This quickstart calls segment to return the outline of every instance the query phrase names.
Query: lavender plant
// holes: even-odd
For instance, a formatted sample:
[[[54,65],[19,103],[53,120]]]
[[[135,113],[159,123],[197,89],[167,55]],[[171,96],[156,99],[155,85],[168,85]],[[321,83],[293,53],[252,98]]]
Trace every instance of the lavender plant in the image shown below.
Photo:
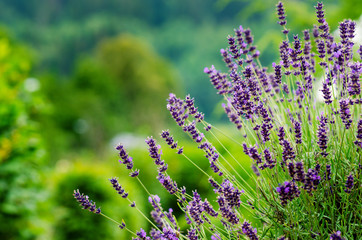
[[[190,96],[182,99],[170,93],[167,106],[172,117],[184,132],[188,134],[209,161],[211,172],[200,168],[195,161],[187,157],[187,153],[174,139],[169,131],[162,131],[161,137],[169,147],[195,165],[201,173],[207,175],[210,186],[217,196],[213,199],[202,198],[197,190],[188,191],[176,183],[167,172],[168,166],[161,153],[161,147],[152,136],[146,139],[150,156],[158,169],[157,179],[166,190],[176,198],[187,222],[187,228],[179,226],[172,210],[164,211],[159,196],[150,193],[139,178],[140,171],[134,168],[132,159],[121,144],[117,148],[123,165],[130,171],[130,177],[135,178],[148,195],[148,199],[153,208],[151,215],[152,221],[140,211],[115,178],[109,179],[115,190],[149,221],[153,227],[148,234],[142,229],[134,233],[126,227],[126,222],[118,223],[119,227],[134,234],[134,239],[252,239],[362,239],[362,197],[361,184],[362,156],[362,98],[361,93],[362,45],[355,52],[353,40],[356,24],[352,20],[344,20],[339,27],[339,41],[331,34],[324,15],[323,4],[318,2],[316,8],[317,22],[312,31],[304,30],[302,39],[298,34],[290,37],[283,5],[280,1],[277,5],[277,14],[285,39],[279,46],[280,62],[274,63],[271,71],[262,66],[258,58],[260,54],[253,42],[251,31],[241,26],[235,30],[235,36],[228,36],[228,47],[220,51],[223,59],[229,69],[228,73],[222,73],[213,66],[204,70],[217,92],[225,101],[223,109],[240,134],[238,139],[231,138],[251,160],[251,168],[244,168],[239,159],[234,156],[219,139],[220,130],[206,122],[203,114],[199,112]],[[74,195],[84,208],[106,217],[95,204],[77,190]],[[215,140],[221,148],[217,149],[213,144]],[[251,221],[245,216],[252,216]]]

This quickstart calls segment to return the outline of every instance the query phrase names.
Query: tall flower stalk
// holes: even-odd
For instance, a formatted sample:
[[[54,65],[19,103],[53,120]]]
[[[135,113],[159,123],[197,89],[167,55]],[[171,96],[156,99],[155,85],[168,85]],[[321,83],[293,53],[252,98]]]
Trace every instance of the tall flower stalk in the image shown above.
[[[205,121],[203,114],[199,112],[190,96],[182,99],[171,93],[168,99],[167,109],[180,128],[194,141],[196,146],[203,151],[212,171],[201,169],[178,144],[168,130],[161,133],[161,137],[169,147],[189,161],[209,179],[209,185],[215,192],[215,199],[202,198],[197,190],[188,191],[173,180],[167,171],[169,166],[162,158],[161,146],[151,137],[146,139],[150,155],[158,169],[157,179],[166,190],[176,198],[187,224],[187,228],[178,225],[172,210],[164,211],[159,196],[150,193],[138,177],[140,170],[133,170],[133,161],[121,144],[117,148],[120,152],[120,161],[130,172],[131,177],[137,179],[148,195],[153,209],[151,213],[153,228],[148,234],[142,229],[134,233],[134,239],[356,239],[362,239],[362,193],[361,189],[362,151],[362,100],[361,91],[362,57],[355,54],[353,41],[356,25],[352,20],[340,22],[338,42],[329,31],[322,3],[317,3],[316,10],[317,23],[310,34],[309,30],[304,30],[302,40],[297,34],[290,37],[283,3],[279,2],[277,6],[277,14],[285,39],[279,46],[280,62],[273,64],[270,70],[260,64],[258,48],[253,44],[251,29],[237,28],[234,35],[228,36],[228,47],[219,51],[229,70],[226,74],[216,70],[214,66],[204,69],[214,87],[224,100],[223,109],[240,134],[238,139],[233,139],[250,159],[250,168],[245,168],[238,159],[226,148],[228,144],[219,140],[220,131]],[[128,199],[116,179],[110,179],[113,186],[122,197]],[[254,217],[250,220],[243,215],[246,210]],[[223,156],[220,152],[225,152],[232,157]],[[77,190],[75,197],[81,201]],[[321,82],[321,88],[317,88],[317,82]],[[118,225],[124,230],[125,223]],[[129,200],[132,208],[137,206]],[[220,148],[213,146],[214,140]],[[91,210],[96,207],[90,202]],[[85,209],[84,201],[80,203]],[[358,51],[361,56],[361,45]],[[248,182],[243,176],[248,176]]]

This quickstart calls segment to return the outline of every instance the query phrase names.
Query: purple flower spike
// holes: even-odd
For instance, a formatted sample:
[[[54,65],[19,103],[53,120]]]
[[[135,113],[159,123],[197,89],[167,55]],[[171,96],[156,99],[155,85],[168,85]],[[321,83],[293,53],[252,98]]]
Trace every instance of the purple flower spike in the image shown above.
[[[358,50],[357,51],[360,56],[361,61],[362,59],[362,45],[360,45]]]
[[[331,98],[332,98],[331,92],[329,88],[327,83],[324,82],[323,85],[323,87],[321,91],[322,91],[324,99],[326,104],[331,104],[332,102]]]
[[[279,184],[279,187],[276,188],[277,193],[278,191],[279,197],[279,198],[281,201],[282,206],[285,206],[288,202],[293,200],[295,198],[299,197],[300,193],[300,191],[297,186],[293,181],[289,182],[287,181],[283,184]]]
[[[120,144],[115,148],[119,151],[119,155],[121,158],[121,160],[119,160],[120,163],[126,165],[126,168],[130,170],[133,168],[133,164],[132,157],[128,156],[127,152],[125,150],[123,145],[121,144]]]
[[[125,191],[120,184],[119,184],[117,179],[116,178],[112,178],[108,180],[111,182],[112,186],[117,192],[118,194],[122,196],[122,198],[126,198],[128,197],[128,193],[125,192]]]
[[[353,143],[359,148],[362,149],[362,119],[360,119],[358,123],[357,130],[357,137],[356,135],[357,140]]]
[[[326,167],[325,178],[327,181],[331,179],[331,165],[328,165],[327,163]]]
[[[73,193],[74,198],[78,201],[83,208],[84,209],[86,209],[93,213],[100,214],[101,212],[100,208],[98,208],[96,207],[96,203],[91,200],[90,201],[88,195],[80,194],[79,189],[76,190],[74,190],[74,195]]]
[[[221,240],[221,238],[219,234],[217,233],[216,233],[211,236],[211,240]]]
[[[190,229],[192,230],[188,230],[187,237],[189,240],[198,240],[197,232],[196,229]]]
[[[328,129],[326,123],[327,125],[328,120],[326,117],[322,116],[321,116],[320,120],[320,124],[319,124],[317,133],[318,139],[318,145],[321,150],[321,154],[323,157],[327,157],[328,155],[327,151],[326,153],[328,138]]]
[[[339,231],[336,232],[332,234],[331,233],[330,240],[344,240],[346,239],[341,236],[341,232]]]
[[[281,70],[281,65],[273,63],[275,64],[273,64],[274,70],[274,75],[275,81],[279,86],[281,83],[281,77],[282,79]]]
[[[119,226],[120,229],[124,229],[126,226],[126,225],[123,221]]]
[[[301,126],[300,122],[296,121],[293,122],[294,131],[296,139],[296,144],[301,144],[302,142],[302,135]]]
[[[132,172],[131,172],[129,176],[132,177],[137,177],[139,174],[139,170],[138,169],[136,170]]]
[[[295,180],[303,183],[305,180],[305,174],[303,164],[302,162],[297,162],[295,165],[296,169]]]
[[[362,72],[362,64],[356,63],[355,63],[350,66],[351,70],[351,72],[348,76],[349,80],[348,85],[348,91],[351,97],[352,96],[361,94],[361,88],[360,81],[359,79]]]
[[[348,41],[348,28],[349,22],[350,21],[346,20],[342,22],[341,22],[339,26],[340,35],[341,39],[341,43],[344,44],[346,44]]]
[[[324,16],[325,18],[323,7],[323,3],[319,2],[318,2],[316,7],[317,20],[320,25],[319,28],[321,31],[321,32],[320,36],[325,39],[327,39],[329,36],[329,26],[327,22],[326,23]]]
[[[157,177],[157,178],[162,185],[170,194],[174,194],[176,193],[178,189],[177,187],[177,183],[170,178],[170,177],[165,175],[161,172],[160,171]]]
[[[278,24],[282,26],[282,27],[286,27],[285,26],[287,22],[283,4],[280,0],[276,6],[277,7],[277,11],[278,19],[279,19]],[[288,34],[289,32],[290,31],[284,28],[282,31],[283,34]]]
[[[245,235],[251,240],[258,240],[259,238],[257,236],[257,232],[256,228],[253,229],[251,225],[246,221],[245,221],[242,226],[242,230]]]
[[[149,152],[149,156],[154,159],[156,165],[161,167],[165,164],[163,160],[161,160],[161,153],[160,146],[158,145],[156,145],[156,140],[152,137],[148,137],[145,141],[148,146],[149,146],[148,150]]]
[[[312,195],[312,191],[317,189],[317,188],[319,184],[321,179],[319,175],[318,176],[318,171],[317,171],[314,169],[308,169],[308,170],[305,176],[305,179],[303,188],[311,195]]]
[[[354,178],[352,174],[351,174],[347,177],[347,181],[346,182],[344,191],[347,193],[351,193],[351,189],[353,188],[354,184]]]
[[[350,100],[348,99],[342,99],[339,101],[340,107],[340,116],[342,120],[342,121],[345,125],[346,129],[349,129],[351,125],[352,121],[351,117],[350,108],[349,110]]]
[[[282,26],[286,25],[286,23],[285,18],[286,18],[283,4],[280,0],[276,6],[277,6],[277,14],[280,21],[277,23],[280,24]]]

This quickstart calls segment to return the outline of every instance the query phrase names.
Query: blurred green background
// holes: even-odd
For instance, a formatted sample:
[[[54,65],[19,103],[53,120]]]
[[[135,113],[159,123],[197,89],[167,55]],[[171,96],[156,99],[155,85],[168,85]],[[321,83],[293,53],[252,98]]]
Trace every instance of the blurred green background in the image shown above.
[[[282,38],[275,14],[276,1],[252,0],[187,0],[183,1],[169,0],[79,0],[75,1],[65,0],[0,0],[0,239],[126,239],[130,237],[104,218],[80,209],[72,196],[73,190],[78,188],[101,206],[104,213],[119,221],[124,219],[129,227],[134,230],[147,226],[145,219],[138,215],[113,190],[107,179],[117,176],[141,209],[148,213],[147,196],[137,183],[127,177],[128,173],[118,162],[117,153],[113,147],[119,142],[124,143],[134,159],[136,167],[141,168],[141,177],[151,192],[161,197],[164,209],[177,208],[174,198],[170,198],[155,179],[156,170],[147,154],[144,138],[149,135],[158,136],[162,129],[169,129],[185,148],[186,154],[207,170],[208,164],[200,152],[173,123],[166,110],[166,99],[170,91],[182,96],[190,92],[200,110],[205,113],[207,121],[219,125],[233,136],[233,129],[226,122],[220,107],[220,99],[216,94],[203,71],[204,67],[214,64],[218,69],[225,69],[219,55],[219,49],[227,46],[226,36],[240,25],[251,28],[258,48],[262,53],[261,62],[269,67],[277,58],[278,45]],[[170,166],[169,174],[191,192],[197,185],[203,197],[214,198],[205,178],[191,165],[164,147],[163,156]],[[317,2],[308,0],[300,1],[293,0],[285,3],[289,28],[296,34],[315,24],[314,6]],[[327,20],[335,31],[338,22],[345,18],[357,19],[361,16],[362,2],[358,0],[325,0]],[[237,147],[225,139],[224,144],[239,153],[239,159],[249,168],[249,162]]]

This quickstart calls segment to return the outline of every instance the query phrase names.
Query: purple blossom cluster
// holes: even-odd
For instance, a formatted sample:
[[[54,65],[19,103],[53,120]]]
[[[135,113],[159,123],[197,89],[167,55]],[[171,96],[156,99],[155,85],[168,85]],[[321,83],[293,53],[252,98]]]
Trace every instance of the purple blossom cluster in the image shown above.
[[[288,205],[287,204],[288,202],[293,200],[295,198],[299,197],[300,193],[300,191],[297,185],[292,181],[290,182],[286,181],[282,184],[278,184],[280,185],[276,188],[277,193],[278,191],[280,201],[281,201],[282,206]]]
[[[163,130],[161,134],[160,134],[162,138],[166,141],[167,145],[169,145],[171,149],[176,149],[178,145],[176,141],[174,139],[172,135],[171,137],[169,130]],[[179,147],[177,152],[178,154],[182,154],[183,152],[183,147]],[[211,130],[211,127],[210,128]]]
[[[116,147],[117,148],[115,149],[119,151],[119,155],[121,159],[122,160],[119,160],[120,163],[126,165],[126,168],[130,170],[133,168],[133,162],[132,157],[129,156],[125,150],[123,145],[121,144],[120,144]]]
[[[199,122],[203,121],[204,117],[203,113],[199,112],[197,108],[194,105],[194,99],[192,98],[188,95],[184,100],[177,98],[175,94],[171,93],[170,92],[169,98],[166,100],[168,101],[167,108],[169,111],[171,115],[178,125],[182,127],[185,125],[186,120],[188,120],[191,114],[191,116],[193,116],[196,121]]]
[[[351,116],[349,105],[350,105],[350,100],[348,99],[342,99],[339,101],[340,107],[340,115],[341,119],[344,124],[346,129],[349,129],[351,125],[352,121]]]
[[[321,151],[321,155],[324,157],[327,157],[328,155],[327,151],[326,153],[328,138],[328,127],[327,129],[328,118],[322,115],[320,118],[320,124],[319,124],[317,133],[318,137],[318,145]]]
[[[320,182],[321,178],[319,175],[319,170],[317,166],[313,169],[309,168],[305,176],[304,186],[303,187],[306,191],[308,193],[311,195],[313,190],[316,190]]]
[[[354,178],[352,174],[350,174],[347,178],[347,180],[345,184],[345,189],[343,190],[347,193],[351,193],[351,191],[354,185]]]
[[[260,154],[255,146],[253,146],[249,148],[247,147],[246,143],[243,143],[243,147],[244,153],[254,160],[254,164],[260,169],[262,170],[266,168],[272,169],[276,165],[276,161],[268,148],[264,149],[263,154],[263,155]]]
[[[215,211],[211,205],[206,199],[202,202],[200,195],[196,192],[198,191],[193,191],[193,197],[191,202],[190,200],[188,204],[186,207],[186,217],[187,221],[189,224],[194,223],[198,226],[202,225],[205,221],[210,222],[209,218],[204,214],[208,214],[209,216],[216,217],[218,216],[218,212]]]
[[[112,186],[122,198],[126,198],[128,197],[128,193],[124,191],[126,190],[123,188],[122,187],[118,182],[119,181],[115,178],[112,178],[110,179],[109,180],[112,185]]]
[[[357,132],[356,141],[353,143],[357,146],[362,150],[362,119],[360,119],[358,123],[357,130]]]
[[[136,232],[137,238],[133,238],[131,239],[138,240],[151,240],[151,238],[147,236],[147,233],[141,228],[139,232],[138,230],[137,234]]]
[[[330,235],[330,240],[344,240],[346,239],[341,236],[341,232],[340,231],[336,231],[336,232]]]
[[[158,195],[150,195],[148,199],[149,203],[152,205],[153,209],[151,212],[151,216],[156,224],[160,227],[162,228],[170,225],[169,224],[170,223],[175,228],[177,228],[177,224],[175,218],[173,214],[173,209],[171,208],[167,211],[163,211],[161,204],[160,199]],[[165,220],[166,217],[169,222],[169,223]]]
[[[257,229],[255,228],[253,229],[251,225],[246,221],[245,221],[242,226],[242,230],[243,234],[244,234],[251,240],[258,240],[259,238],[257,236]]]
[[[218,194],[217,201],[219,207],[219,211],[221,216],[224,220],[224,224],[229,224],[233,225],[238,224],[240,220],[237,214],[236,209],[240,208],[241,202],[241,194],[245,191],[240,190],[236,187],[226,178],[221,185],[220,185],[212,179],[208,179],[212,187],[213,185],[214,191]],[[219,212],[215,212],[206,199],[203,204],[204,209],[210,216],[217,217]]]
[[[102,213],[100,208],[97,208],[96,203],[91,200],[88,199],[90,198],[86,195],[80,193],[79,190],[79,189],[75,190],[73,195],[75,199],[79,202],[83,209],[90,210],[88,211],[98,214]]]
[[[217,165],[217,162],[219,158],[219,155],[215,147],[210,144],[212,143],[206,142],[202,142],[198,147],[205,152],[205,157],[209,160],[210,166],[214,173],[218,173],[221,177],[223,174],[222,172]]]

